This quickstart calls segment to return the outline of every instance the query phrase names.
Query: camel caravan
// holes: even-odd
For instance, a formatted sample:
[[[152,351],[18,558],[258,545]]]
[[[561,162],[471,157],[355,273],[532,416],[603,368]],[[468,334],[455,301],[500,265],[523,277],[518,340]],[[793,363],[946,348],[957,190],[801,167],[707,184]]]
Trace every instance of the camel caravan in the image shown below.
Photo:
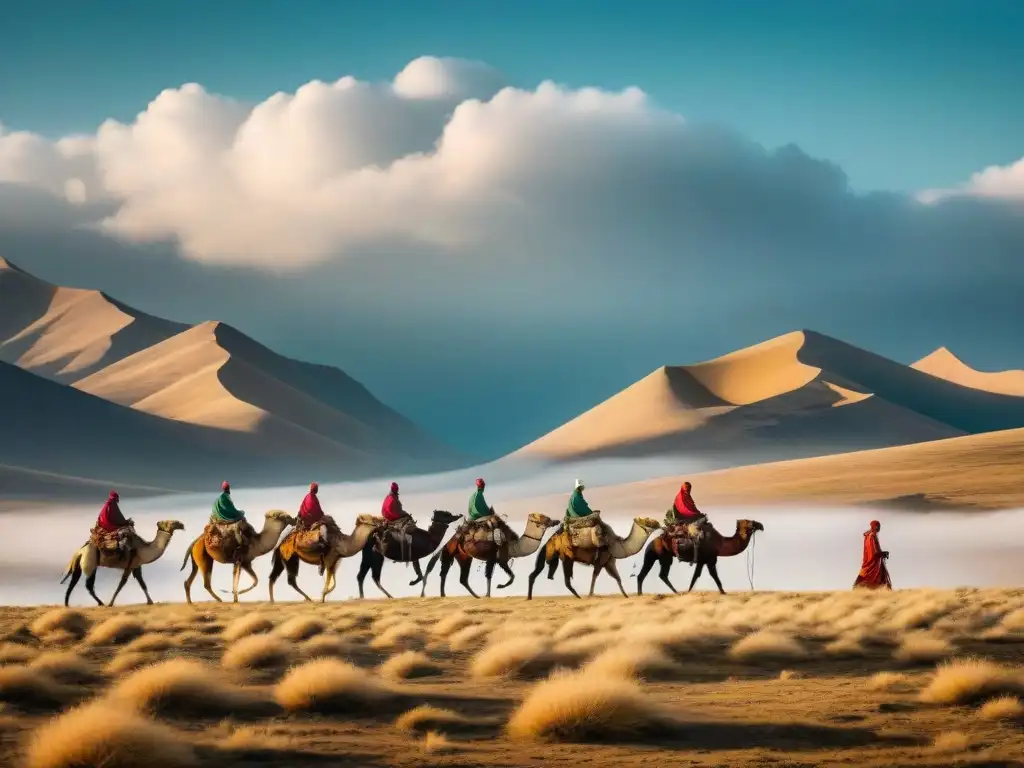
[[[536,578],[547,568],[547,579],[553,579],[560,562],[567,592],[580,598],[572,582],[575,563],[592,566],[589,596],[593,596],[598,576],[604,571],[611,575],[623,596],[627,596],[616,562],[644,552],[636,592],[642,594],[644,580],[657,562],[660,579],[675,593],[668,576],[673,560],[696,566],[687,591],[691,591],[706,567],[721,594],[726,594],[717,571],[717,559],[742,554],[765,526],[754,520],[738,520],[733,536],[721,535],[693,503],[690,482],[684,483],[663,520],[637,516],[626,536],[618,536],[584,498],[585,485],[577,479],[561,522],[539,513],[529,513],[524,530],[518,534],[485,502],[485,480],[478,479],[463,523],[448,536],[450,527],[464,516],[436,509],[426,530],[403,508],[398,483],[392,483],[379,515],[359,514],[351,533],[345,533],[320,505],[317,483],[312,483],[295,517],[279,509],[266,512],[261,530],[256,531],[232,500],[230,483],[224,482],[204,531],[189,544],[180,570],[193,566],[184,583],[186,601],[192,605],[191,586],[201,571],[204,589],[218,602],[224,601],[212,588],[213,564],[232,565],[232,602],[259,586],[253,561],[270,553],[269,600],[274,603],[274,587],[280,576],[306,601],[313,601],[297,584],[301,565],[315,566],[324,580],[319,600],[324,603],[337,586],[337,572],[342,559],[360,555],[357,581],[360,599],[364,597],[364,580],[368,573],[381,593],[391,598],[380,582],[385,560],[411,565],[416,577],[409,586],[421,585],[420,597],[426,596],[428,578],[439,562],[440,594],[444,598],[447,575],[454,564],[458,564],[460,585],[475,598],[479,597],[468,581],[473,562],[484,564],[487,597],[491,596],[493,570],[499,566],[509,578],[496,589],[506,589],[516,579],[510,564],[515,559],[535,555],[535,565],[529,576],[527,599],[532,599]],[[148,604],[153,604],[142,576],[142,567],[157,560],[165,551],[174,532],[185,528],[179,520],[160,521],[153,541],[145,541],[135,531],[134,522],[121,513],[118,494],[112,490],[85,545],[73,555],[61,583],[71,578],[65,596],[65,606],[84,572],[87,589],[98,605],[104,605],[94,590],[98,567],[121,570],[121,579],[111,599],[111,606],[131,575],[141,586]],[[251,577],[251,585],[238,589],[242,572]],[[874,550],[884,557],[874,538]],[[424,571],[419,564],[430,557]]]

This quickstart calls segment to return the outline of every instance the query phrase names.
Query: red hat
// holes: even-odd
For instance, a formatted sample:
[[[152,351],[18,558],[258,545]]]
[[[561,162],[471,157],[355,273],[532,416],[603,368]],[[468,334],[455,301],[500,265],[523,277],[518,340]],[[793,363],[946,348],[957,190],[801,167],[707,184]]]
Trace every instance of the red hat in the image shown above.
[[[484,488],[485,486],[485,482],[482,478],[478,478],[476,481],[476,486],[479,488]]]
[[[399,489],[399,487],[397,483],[396,482],[392,482],[390,487],[391,493],[398,493]]]
[[[119,500],[119,495],[117,491],[115,490],[111,490],[109,494],[109,499],[116,501]]]
[[[230,485],[228,481],[224,481],[222,484],[222,491],[230,491]]]
[[[872,531],[876,531],[880,530],[880,525],[879,521],[875,520],[874,520],[870,522],[870,528]]]
[[[318,491],[318,483],[316,482],[312,482],[309,488],[310,492],[316,494]]]

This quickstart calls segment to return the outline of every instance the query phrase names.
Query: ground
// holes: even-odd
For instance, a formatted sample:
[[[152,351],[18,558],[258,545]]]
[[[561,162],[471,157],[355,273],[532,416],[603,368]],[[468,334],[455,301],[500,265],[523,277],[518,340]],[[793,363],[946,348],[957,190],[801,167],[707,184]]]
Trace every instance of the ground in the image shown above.
[[[1,609],[0,764],[42,768],[76,765],[231,766],[251,765],[476,766],[648,766],[652,763],[700,766],[951,765],[1018,765],[1024,746],[1024,590],[904,591],[889,593],[761,593],[585,599],[406,599],[318,604],[165,605],[69,610],[49,607]]]

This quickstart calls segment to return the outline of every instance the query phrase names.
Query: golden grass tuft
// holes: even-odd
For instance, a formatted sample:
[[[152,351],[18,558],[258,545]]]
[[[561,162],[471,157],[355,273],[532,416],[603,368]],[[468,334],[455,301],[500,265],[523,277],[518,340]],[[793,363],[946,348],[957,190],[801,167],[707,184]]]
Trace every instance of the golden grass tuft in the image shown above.
[[[539,666],[551,666],[547,662],[546,643],[535,637],[521,637],[493,642],[474,656],[469,665],[470,676],[477,678],[490,678],[516,674],[525,671],[528,667]]]
[[[85,635],[91,625],[89,618],[80,611],[68,609],[55,609],[42,614],[34,620],[30,627],[31,632],[38,637],[42,637],[58,631],[68,632],[79,638]]]
[[[729,650],[729,656],[734,660],[746,663],[755,663],[767,661],[796,660],[806,658],[808,653],[805,647],[797,640],[788,634],[771,630],[760,630],[738,640]]]
[[[86,636],[84,641],[90,645],[124,644],[145,633],[145,626],[138,621],[122,616],[115,616],[93,626]]]
[[[665,710],[648,700],[635,682],[617,678],[582,677],[579,673],[563,672],[535,685],[509,720],[507,727],[508,734],[512,739],[572,742],[604,742],[634,740],[658,734],[662,739],[678,725]]]
[[[969,750],[972,744],[970,737],[962,732],[956,731],[950,731],[939,734],[935,737],[932,744],[932,751],[943,754],[952,754],[961,753]]]
[[[853,636],[841,636],[831,642],[827,643],[824,647],[825,654],[837,658],[856,658],[866,656],[868,652],[867,648],[862,644],[859,637]]]
[[[482,644],[492,630],[489,626],[477,624],[468,626],[455,632],[448,637],[448,644],[450,649],[457,652],[469,650]]]
[[[307,711],[327,713],[343,713],[353,715],[369,715],[392,708],[396,694],[361,668],[336,659],[318,659],[293,668],[285,675],[275,688],[275,699],[287,711]]]
[[[293,641],[300,641],[308,639],[327,630],[328,626],[324,621],[316,617],[299,615],[285,621],[274,629],[274,634],[281,638]]]
[[[79,642],[81,636],[61,629],[59,629],[41,636],[40,641],[44,646],[51,647],[65,647],[73,645]]]
[[[351,643],[342,638],[332,635],[318,635],[302,643],[300,655],[306,658],[318,658],[322,657],[349,658],[355,649]]]
[[[474,624],[475,623],[469,614],[463,611],[457,611],[444,617],[430,628],[430,634],[436,637],[443,638],[447,638],[456,632]]]
[[[939,704],[972,704],[998,695],[1024,695],[1024,681],[1021,674],[985,660],[977,659],[964,659],[945,663],[939,666],[929,685],[921,693],[922,701]]]
[[[241,752],[256,752],[294,750],[300,746],[296,739],[286,734],[274,731],[269,727],[240,726],[232,728],[229,734],[224,736],[218,733],[212,741],[216,747],[222,750]]]
[[[800,671],[784,669],[780,672],[779,679],[781,681],[786,681],[803,679],[804,675]]]
[[[981,718],[989,720],[1024,720],[1024,703],[1016,696],[1004,695],[989,700],[984,703],[978,713]]]
[[[429,705],[421,705],[402,714],[395,722],[395,727],[400,730],[422,732],[433,730],[441,730],[446,731],[457,730],[472,723],[470,719],[454,711]]]
[[[167,727],[126,711],[113,712],[102,703],[95,703],[71,711],[50,721],[36,730],[30,737],[24,764],[28,768],[82,768],[86,766],[101,766],[105,768],[189,768],[197,764],[193,749],[181,735]]]
[[[125,645],[123,652],[137,652],[141,653],[152,652],[161,652],[175,648],[178,644],[178,639],[159,634],[143,634]]]
[[[390,626],[374,638],[369,644],[371,648],[379,650],[402,648],[408,648],[412,646],[423,646],[424,634],[421,627],[413,622],[404,621]]]
[[[449,742],[446,737],[442,734],[431,731],[426,733],[422,745],[423,751],[428,754],[448,754],[458,750],[457,746]]]
[[[883,671],[875,674],[868,681],[868,688],[873,691],[892,691],[905,686],[910,682],[908,677],[901,673]]]
[[[933,663],[949,656],[954,652],[954,648],[947,640],[930,632],[908,632],[901,639],[900,645],[894,652],[893,656],[898,661],[909,664]]]
[[[234,685],[222,676],[215,667],[197,661],[182,659],[173,659],[142,668],[115,686],[108,695],[112,702],[157,715],[198,717],[203,715],[220,717],[249,714],[268,709],[268,702],[253,691]]]
[[[30,668],[44,672],[62,683],[74,685],[86,685],[97,682],[101,677],[93,665],[76,653],[65,651],[50,651],[39,655],[28,664]]]
[[[381,664],[378,671],[383,678],[391,680],[398,680],[419,678],[433,676],[440,674],[442,670],[423,653],[416,651],[405,651],[391,657]]]
[[[72,688],[61,684],[45,671],[33,669],[25,666],[8,666],[0,670],[0,701],[26,710],[53,710],[72,702],[77,698],[77,692]]]
[[[681,667],[674,661],[658,646],[645,643],[620,645],[606,650],[595,656],[582,667],[581,673],[587,675],[609,676],[626,679],[670,677],[681,672]]]
[[[152,654],[137,652],[123,652],[116,655],[104,668],[104,672],[109,675],[118,676],[156,662],[158,658]]]
[[[223,638],[226,642],[234,642],[251,635],[264,633],[273,630],[275,623],[265,616],[260,614],[250,614],[236,620],[226,627],[221,633]]]
[[[277,636],[264,634],[257,634],[243,637],[225,650],[221,662],[222,666],[228,669],[264,669],[283,666],[289,662],[293,655],[292,645]]]
[[[0,665],[15,664],[19,664],[27,662],[34,658],[39,653],[35,648],[17,643],[2,643],[0,646]]]

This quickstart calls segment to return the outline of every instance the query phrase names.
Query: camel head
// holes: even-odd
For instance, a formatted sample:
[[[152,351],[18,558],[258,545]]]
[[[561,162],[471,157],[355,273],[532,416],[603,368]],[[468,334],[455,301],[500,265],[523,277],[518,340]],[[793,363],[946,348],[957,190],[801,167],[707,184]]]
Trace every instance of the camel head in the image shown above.
[[[748,538],[752,536],[755,531],[764,531],[764,526],[759,522],[751,520],[739,520],[737,523],[737,530],[741,537]]]
[[[356,526],[366,526],[375,527],[380,519],[371,514],[359,514],[355,520]]]
[[[638,526],[647,532],[650,533],[662,527],[662,523],[652,518],[644,517],[636,517],[633,522]]]
[[[558,524],[558,521],[554,520],[547,516],[541,513],[530,513],[528,516],[528,522],[535,524],[541,527],[545,530]]]
[[[172,535],[174,531],[180,530],[184,530],[185,528],[184,524],[176,520],[165,520],[157,522],[157,530]]]
[[[265,520],[268,522],[272,520],[280,521],[287,526],[295,525],[297,521],[295,517],[282,510],[271,510],[265,513]]]
[[[432,523],[448,525],[462,517],[462,514],[455,514],[442,510],[435,510],[432,515]]]

